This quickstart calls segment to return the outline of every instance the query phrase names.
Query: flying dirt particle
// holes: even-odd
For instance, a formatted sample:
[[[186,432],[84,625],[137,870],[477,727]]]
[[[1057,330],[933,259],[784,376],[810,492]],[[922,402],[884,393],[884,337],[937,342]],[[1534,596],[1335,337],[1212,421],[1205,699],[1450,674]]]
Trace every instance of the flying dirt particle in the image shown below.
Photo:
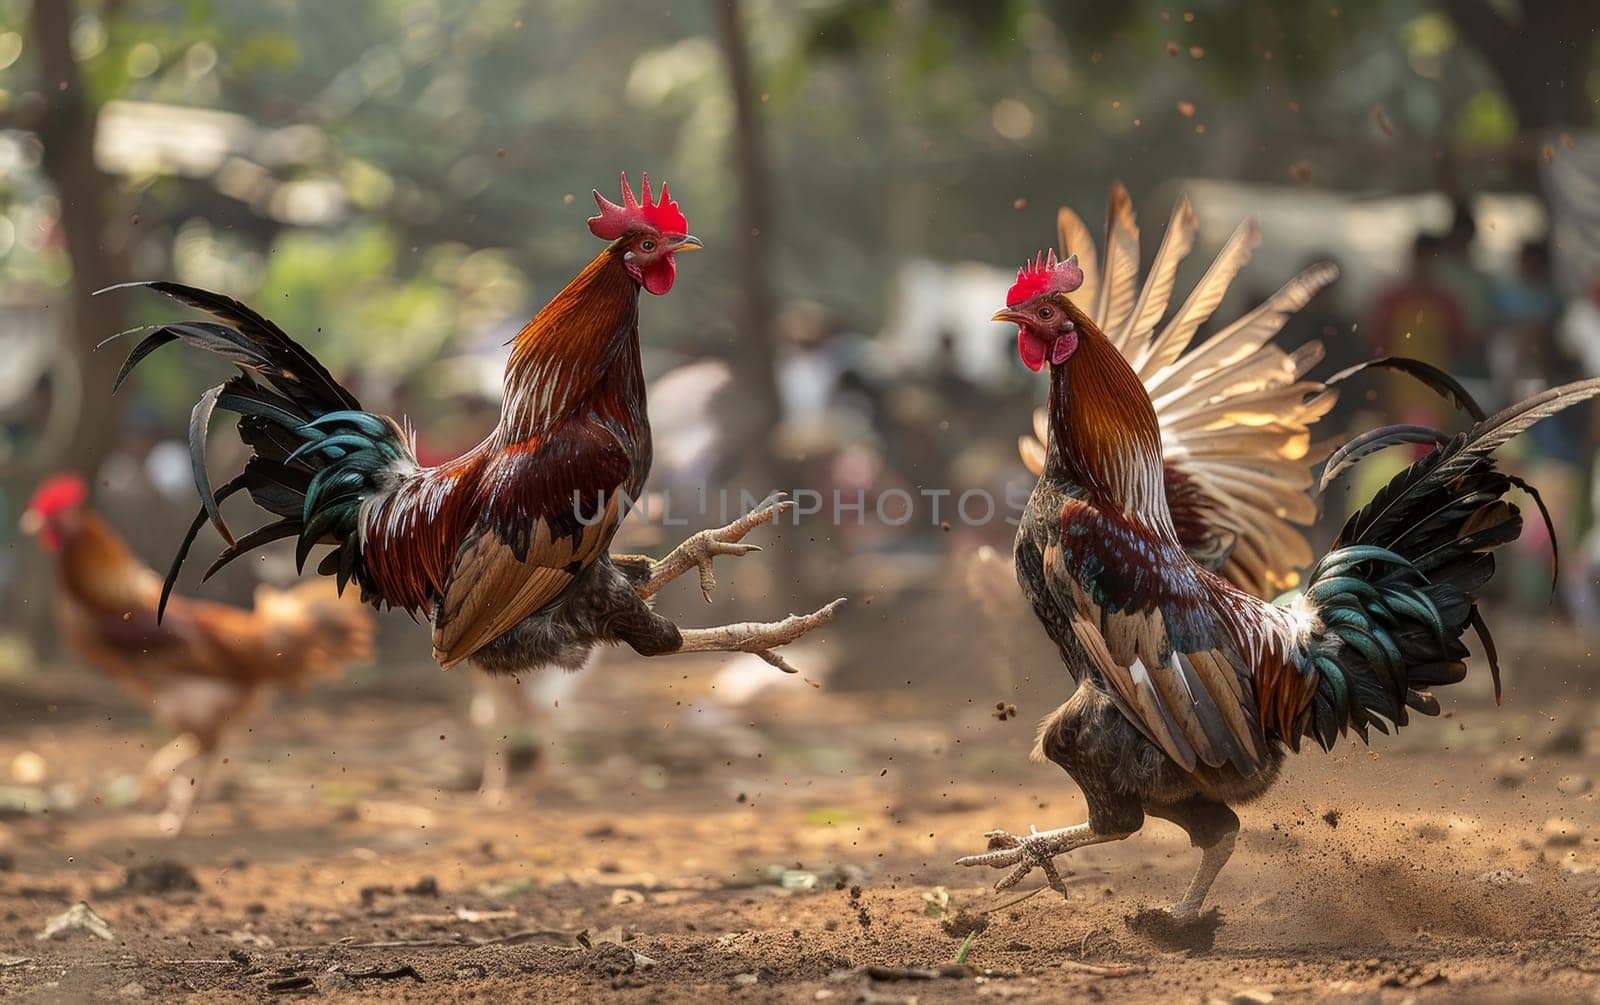
[[[200,886],[193,873],[187,866],[172,860],[158,860],[128,868],[123,883],[118,892],[132,895],[181,893],[199,891]]]
[[[1012,206],[1014,210],[1022,210],[1026,208],[1028,204],[1028,200],[1024,197],[1019,197],[1013,200]]]
[[[1204,58],[1204,49],[1199,46],[1191,46],[1188,51],[1191,58],[1197,60]]]
[[[125,611],[122,615],[122,620],[125,622],[130,622],[133,616],[131,611]]]
[[[941,928],[946,935],[952,938],[960,939],[974,933],[981,934],[989,927],[989,918],[983,914],[971,912],[962,908],[954,916],[944,919],[941,923]]]
[[[1095,51],[1091,53],[1091,63],[1098,65],[1103,59],[1103,53],[1099,51]]]
[[[1392,136],[1394,132],[1393,123],[1383,108],[1374,106],[1372,114],[1373,120],[1381,132],[1386,136]]]
[[[1337,828],[1343,813],[1336,808],[1327,810],[1322,816],[1323,821],[1331,828]]]
[[[1130,930],[1164,947],[1208,951],[1214,947],[1217,930],[1223,925],[1220,909],[1214,908],[1187,922],[1177,921],[1166,909],[1141,906],[1132,914],[1124,917],[1124,922]]]
[[[1543,842],[1549,847],[1574,847],[1582,841],[1583,831],[1574,821],[1562,818],[1552,817],[1545,822],[1542,829]]]
[[[440,888],[435,877],[431,875],[423,875],[411,886],[402,889],[402,893],[414,896],[439,897],[440,893]]]
[[[1559,792],[1565,795],[1581,795],[1589,791],[1593,786],[1593,782],[1589,777],[1581,775],[1564,775],[1558,781],[1556,787]]]
[[[575,195],[571,193],[567,193],[563,195],[562,200],[565,205],[572,205],[575,201]]]
[[[1177,43],[1174,41],[1168,41],[1166,44],[1166,52],[1170,57],[1174,57],[1178,56],[1181,50]]]
[[[1553,146],[1549,144],[1545,144],[1542,148],[1542,156],[1545,163],[1549,163],[1553,161],[1555,154]]]
[[[497,159],[504,159],[507,155],[507,150],[504,148],[497,148],[495,155]]]
[[[1187,118],[1191,118],[1195,115],[1196,109],[1194,103],[1187,101],[1179,101],[1176,105],[1177,111],[1183,116]]]
[[[995,709],[992,714],[998,721],[1005,722],[1017,715],[1017,709],[1015,704],[1002,701],[996,703]]]
[[[1310,181],[1312,176],[1312,169],[1310,164],[1305,161],[1300,161],[1293,163],[1290,167],[1290,175],[1295,181],[1304,183]]]

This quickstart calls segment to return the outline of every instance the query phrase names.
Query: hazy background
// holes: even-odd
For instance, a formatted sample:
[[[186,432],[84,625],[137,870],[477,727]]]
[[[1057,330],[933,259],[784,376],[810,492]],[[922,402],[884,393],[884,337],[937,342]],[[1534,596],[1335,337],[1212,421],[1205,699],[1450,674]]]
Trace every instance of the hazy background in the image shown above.
[[[181,441],[192,401],[223,369],[174,349],[158,354],[115,399],[107,392],[126,347],[92,348],[120,329],[173,314],[150,294],[88,295],[114,282],[165,277],[224,291],[255,305],[312,348],[372,408],[410,417],[427,460],[472,444],[494,421],[505,340],[599,249],[584,227],[592,187],[614,197],[619,168],[670,182],[706,252],[683,260],[677,288],[641,309],[659,457],[652,486],[689,499],[699,487],[865,492],[866,525],[811,517],[726,575],[720,614],[771,614],[845,593],[859,600],[811,656],[843,685],[870,686],[912,660],[926,679],[961,677],[979,660],[1003,680],[1024,672],[970,612],[1009,580],[975,586],[967,564],[984,543],[1007,552],[1011,527],[934,518],[927,501],[899,528],[875,519],[871,504],[886,489],[1027,490],[1014,444],[1045,384],[1016,364],[1010,330],[987,322],[1017,262],[1053,241],[1055,207],[1069,203],[1098,228],[1110,183],[1126,182],[1141,210],[1147,261],[1178,191],[1194,196],[1203,228],[1180,289],[1246,214],[1259,215],[1266,238],[1217,317],[1225,322],[1316,258],[1337,260],[1345,277],[1290,325],[1285,340],[1325,339],[1332,368],[1392,348],[1453,368],[1493,406],[1548,382],[1600,371],[1600,139],[1595,136],[1599,7],[1556,0],[1415,2],[963,3],[940,0],[637,4],[495,0],[0,0],[0,471],[0,665],[24,677],[62,654],[48,623],[48,563],[12,528],[40,476],[67,466],[93,475],[96,505],[160,568],[195,505]],[[1588,411],[1521,442],[1517,466],[1546,489],[1570,562],[1559,602],[1546,604],[1547,544],[1532,527],[1503,581],[1537,619],[1593,620],[1584,541],[1594,440]],[[1426,398],[1354,393],[1322,433],[1410,418],[1454,422]],[[384,619],[389,672],[427,671],[422,632],[394,617]],[[230,569],[208,594],[242,599],[256,579],[289,576],[287,551]],[[233,435],[219,431],[211,463],[226,472],[241,460]],[[639,525],[627,540],[660,549],[684,531]],[[674,594],[667,607],[701,620],[713,614]]]

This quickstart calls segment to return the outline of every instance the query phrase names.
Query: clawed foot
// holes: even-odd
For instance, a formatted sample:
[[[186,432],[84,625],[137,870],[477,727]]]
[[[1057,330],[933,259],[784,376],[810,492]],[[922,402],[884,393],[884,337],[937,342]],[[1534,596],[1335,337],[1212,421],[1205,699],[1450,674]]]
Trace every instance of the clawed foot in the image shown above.
[[[845,598],[839,598],[814,612],[803,615],[793,615],[776,622],[748,622],[710,628],[681,629],[682,644],[676,652],[744,652],[756,655],[775,667],[787,673],[799,672],[773,650],[797,640],[809,632],[831,621],[837,609],[845,602]]]
[[[691,568],[697,568],[703,597],[709,602],[716,583],[712,560],[722,556],[741,556],[762,550],[758,545],[741,543],[743,538],[754,529],[769,522],[795,504],[781,492],[774,492],[748,513],[724,527],[699,531],[684,541],[666,557],[652,566],[650,579],[637,590],[641,598],[650,598],[665,585]]]
[[[1068,890],[1053,862],[1056,856],[1075,847],[1078,842],[1074,839],[1083,830],[1081,826],[1042,833],[1030,825],[1030,834],[1020,837],[1003,830],[987,832],[989,852],[959,858],[956,864],[964,866],[987,866],[998,869],[1012,867],[1012,871],[995,884],[995,892],[1002,892],[1016,885],[1037,867],[1042,870],[1049,886],[1066,898]]]

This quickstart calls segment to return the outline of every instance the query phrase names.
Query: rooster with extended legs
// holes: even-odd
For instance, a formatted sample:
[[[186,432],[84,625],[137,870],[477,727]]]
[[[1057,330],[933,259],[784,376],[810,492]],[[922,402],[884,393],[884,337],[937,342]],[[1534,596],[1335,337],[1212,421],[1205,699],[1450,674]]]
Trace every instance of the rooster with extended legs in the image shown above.
[[[1332,276],[1327,266],[1307,271],[1258,308],[1192,349],[1189,344],[1256,241],[1253,223],[1241,228],[1173,318],[1161,329],[1177,266],[1193,239],[1193,212],[1181,201],[1143,290],[1136,293],[1137,235],[1124,192],[1114,194],[1102,281],[1075,217],[1063,213],[1064,243],[1084,257],[1042,256],[1023,268],[995,320],[1017,325],[1019,355],[1031,371],[1049,367],[1050,385],[1040,444],[1024,447],[1041,473],[1016,537],[1014,565],[1025,595],[1062,656],[1076,688],[1040,725],[1034,756],[1061,765],[1079,785],[1089,806],[1087,822],[1026,835],[992,832],[989,850],[960,862],[1009,870],[997,886],[1010,887],[1036,868],[1064,895],[1054,859],[1075,849],[1130,837],[1152,815],[1180,824],[1203,854],[1188,892],[1152,924],[1167,930],[1198,924],[1207,893],[1232,851],[1240,823],[1232,808],[1268,790],[1285,756],[1307,737],[1326,749],[1352,728],[1360,736],[1407,724],[1408,710],[1434,716],[1440,710],[1430,688],[1459,682],[1467,672],[1466,629],[1482,636],[1498,691],[1498,669],[1477,596],[1494,571],[1493,550],[1519,537],[1522,515],[1504,496],[1523,482],[1496,469],[1492,451],[1543,418],[1600,394],[1600,379],[1560,386],[1486,417],[1451,377],[1413,361],[1391,361],[1456,400],[1478,420],[1468,432],[1451,436],[1413,426],[1390,427],[1357,437],[1328,459],[1323,484],[1374,450],[1400,444],[1432,447],[1347,520],[1329,551],[1300,579],[1310,553],[1285,519],[1310,520],[1308,426],[1331,405],[1330,389],[1303,376],[1321,352],[1317,346],[1288,355],[1269,344],[1282,322]],[[1299,584],[1300,593],[1273,604],[1269,591]]]
[[[664,184],[657,199],[646,176],[637,199],[623,177],[621,205],[594,194],[600,210],[588,226],[607,246],[515,337],[505,374],[505,391],[499,423],[476,447],[434,468],[418,464],[408,431],[395,419],[366,410],[311,354],[265,318],[228,297],[172,283],[139,283],[211,317],[157,326],[134,348],[118,380],[161,346],[177,340],[231,361],[240,373],[204,393],[192,414],[190,443],[202,505],[167,577],[169,590],[200,527],[209,519],[228,543],[207,574],[271,541],[293,537],[301,565],[318,545],[330,546],[317,571],[358,586],[364,599],[431,620],[434,656],[445,669],[467,660],[491,673],[515,673],[550,666],[578,669],[598,643],[622,641],[644,656],[717,651],[749,652],[792,672],[776,650],[830,620],[839,602],[776,622],[685,629],[653,611],[649,600],[666,582],[695,568],[708,592],[712,560],[753,550],[739,539],[777,512],[776,499],[729,527],[695,535],[662,561],[609,554],[612,537],[645,483],[653,459],[638,330],[640,290],[663,296],[676,281],[676,255],[701,247]],[[238,433],[252,453],[241,474],[213,490],[203,459],[207,424],[216,407],[239,414]],[[223,501],[242,491],[276,520],[236,538],[220,515]]]

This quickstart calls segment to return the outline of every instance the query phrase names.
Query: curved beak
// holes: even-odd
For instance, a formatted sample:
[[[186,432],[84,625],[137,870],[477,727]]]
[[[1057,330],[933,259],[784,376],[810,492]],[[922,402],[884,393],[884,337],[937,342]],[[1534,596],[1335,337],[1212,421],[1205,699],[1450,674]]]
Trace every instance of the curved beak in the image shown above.
[[[32,536],[37,534],[44,528],[44,517],[38,510],[30,508],[23,513],[18,524],[19,531],[25,535]]]
[[[692,235],[685,235],[678,239],[677,244],[671,249],[674,253],[687,251],[698,250],[704,247],[700,239]]]
[[[994,322],[1005,322],[1021,324],[1026,317],[1020,313],[1007,308],[996,312],[990,320]]]

